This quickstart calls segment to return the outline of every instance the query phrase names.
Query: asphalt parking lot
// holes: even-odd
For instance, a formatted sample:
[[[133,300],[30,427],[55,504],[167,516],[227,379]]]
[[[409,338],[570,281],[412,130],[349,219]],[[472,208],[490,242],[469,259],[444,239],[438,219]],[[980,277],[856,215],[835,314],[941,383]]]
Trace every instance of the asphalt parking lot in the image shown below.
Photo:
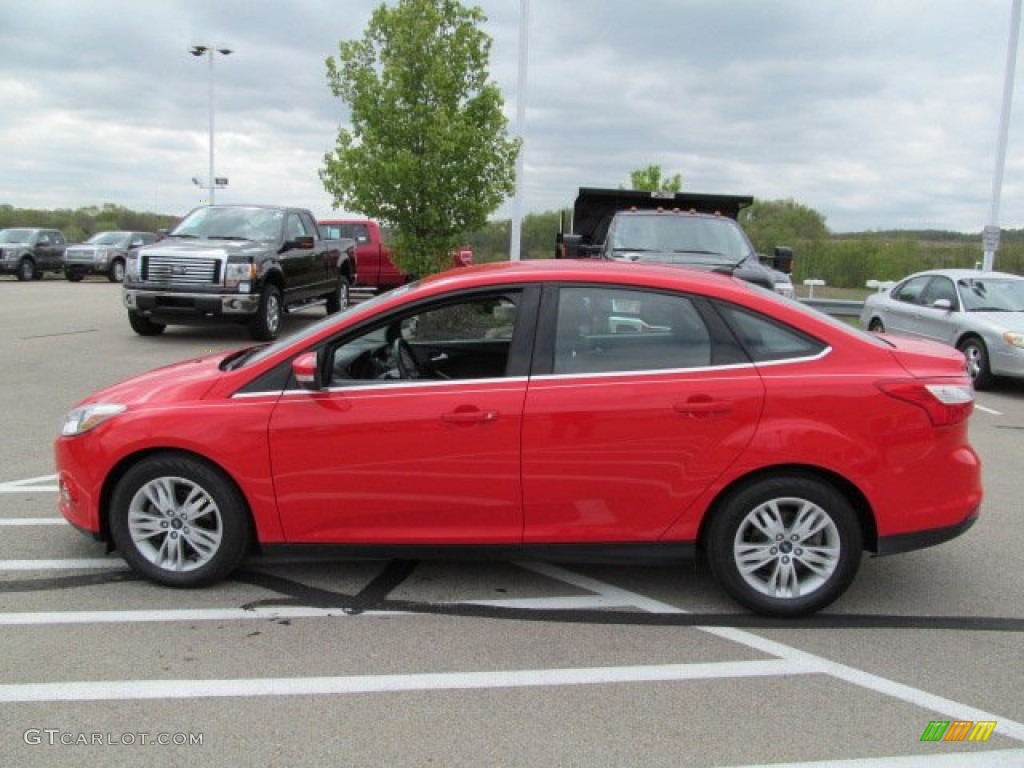
[[[62,414],[78,400],[106,384],[172,361],[250,344],[243,327],[170,328],[162,337],[140,338],[130,330],[117,286],[99,280],[20,283],[0,277],[0,436],[0,765],[161,765],[200,761],[212,764],[382,766],[753,766],[776,764],[876,766],[1024,766],[1024,531],[1020,461],[1024,421],[1024,383],[1011,383],[977,396],[971,437],[984,462],[986,495],[982,518],[965,536],[938,547],[891,558],[865,559],[850,592],[824,613],[802,621],[765,620],[740,611],[722,594],[701,562],[672,567],[570,567],[536,563],[457,563],[250,559],[234,580],[200,591],[175,591],[138,580],[119,559],[63,522],[57,514],[52,445]],[[986,741],[922,741],[933,721],[997,723]],[[285,317],[285,334],[323,315],[322,307]]]

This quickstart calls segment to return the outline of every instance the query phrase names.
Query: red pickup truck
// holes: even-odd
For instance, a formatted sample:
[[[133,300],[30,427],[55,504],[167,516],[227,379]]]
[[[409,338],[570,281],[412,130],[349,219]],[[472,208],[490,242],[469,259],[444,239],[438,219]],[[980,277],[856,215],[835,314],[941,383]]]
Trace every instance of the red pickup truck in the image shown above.
[[[331,219],[317,222],[325,237],[333,239],[350,238],[356,242],[357,283],[354,287],[361,288],[371,288],[378,291],[389,289],[408,282],[410,278],[399,270],[392,260],[392,253],[377,222],[369,219]],[[453,251],[453,267],[467,266],[473,264],[473,252],[467,244]]]

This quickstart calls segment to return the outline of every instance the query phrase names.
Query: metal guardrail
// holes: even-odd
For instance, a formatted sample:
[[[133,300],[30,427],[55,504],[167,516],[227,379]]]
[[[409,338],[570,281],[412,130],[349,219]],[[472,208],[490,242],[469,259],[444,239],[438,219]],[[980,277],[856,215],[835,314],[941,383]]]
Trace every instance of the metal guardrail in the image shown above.
[[[800,302],[831,315],[839,317],[849,317],[854,318],[859,317],[862,309],[864,305],[863,301],[835,299],[813,298],[800,298]]]

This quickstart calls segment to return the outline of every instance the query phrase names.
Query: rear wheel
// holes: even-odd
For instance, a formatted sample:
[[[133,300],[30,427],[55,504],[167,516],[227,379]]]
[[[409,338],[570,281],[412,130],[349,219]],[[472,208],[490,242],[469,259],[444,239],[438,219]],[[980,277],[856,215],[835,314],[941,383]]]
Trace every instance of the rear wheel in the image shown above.
[[[24,258],[19,262],[16,274],[17,280],[22,281],[29,281],[35,279],[35,266],[31,259],[27,258]]]
[[[114,545],[133,569],[156,582],[172,587],[201,587],[223,579],[233,571],[247,552],[251,538],[248,508],[239,491],[220,471],[190,456],[163,453],[148,458],[131,468],[117,484],[111,499],[110,528]]]
[[[723,589],[737,602],[758,613],[781,617],[793,617],[812,613],[830,604],[847,589],[858,569],[863,545],[862,534],[856,514],[846,498],[832,486],[812,478],[795,475],[760,480],[732,493],[717,510],[708,530],[707,543],[711,569]]]
[[[350,303],[350,290],[349,281],[346,276],[340,275],[335,291],[330,294],[326,297],[326,310],[327,314],[333,314],[343,310],[347,309]]]
[[[990,388],[995,380],[991,370],[987,348],[982,340],[976,337],[971,337],[964,340],[958,345],[958,349],[965,355],[967,369],[976,390],[982,390]]]
[[[155,322],[137,312],[129,311],[128,315],[131,328],[139,335],[144,336],[156,336],[162,334],[167,325]]]
[[[249,332],[253,339],[261,341],[270,341],[276,338],[280,328],[282,313],[281,294],[277,287],[271,284],[266,284],[262,291],[257,312],[249,322]]]

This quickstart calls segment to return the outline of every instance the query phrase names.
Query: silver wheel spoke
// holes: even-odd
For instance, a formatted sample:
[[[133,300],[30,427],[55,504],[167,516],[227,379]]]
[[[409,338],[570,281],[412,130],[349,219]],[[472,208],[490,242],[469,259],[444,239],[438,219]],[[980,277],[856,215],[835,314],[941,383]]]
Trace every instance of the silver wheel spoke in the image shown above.
[[[826,577],[831,574],[837,564],[839,553],[838,547],[803,547],[802,554],[796,557],[802,564],[820,576]]]
[[[170,570],[181,571],[184,560],[183,555],[182,540],[180,536],[174,536],[168,535],[164,540],[157,555],[157,559],[155,564]]]
[[[204,562],[215,554],[221,543],[221,537],[219,532],[193,527],[184,536],[187,542],[197,553]]]
[[[780,534],[785,533],[785,527],[779,510],[775,503],[772,502],[761,507],[752,514],[749,522],[760,531],[764,536],[770,540],[774,540]]]
[[[143,490],[146,497],[150,504],[162,513],[166,515],[174,511],[175,507],[172,480],[169,478],[161,478],[145,486]]]
[[[166,524],[166,519],[161,516],[157,516],[143,512],[131,516],[129,523],[131,532],[133,539],[147,539],[154,536],[167,533],[167,528],[161,524]]]
[[[746,573],[750,573],[763,567],[777,558],[777,554],[771,553],[771,546],[766,544],[761,545],[749,546],[736,550],[736,560],[740,570]]]
[[[806,502],[799,512],[791,530],[792,534],[797,536],[799,541],[805,541],[828,526],[832,522],[820,508]]]

